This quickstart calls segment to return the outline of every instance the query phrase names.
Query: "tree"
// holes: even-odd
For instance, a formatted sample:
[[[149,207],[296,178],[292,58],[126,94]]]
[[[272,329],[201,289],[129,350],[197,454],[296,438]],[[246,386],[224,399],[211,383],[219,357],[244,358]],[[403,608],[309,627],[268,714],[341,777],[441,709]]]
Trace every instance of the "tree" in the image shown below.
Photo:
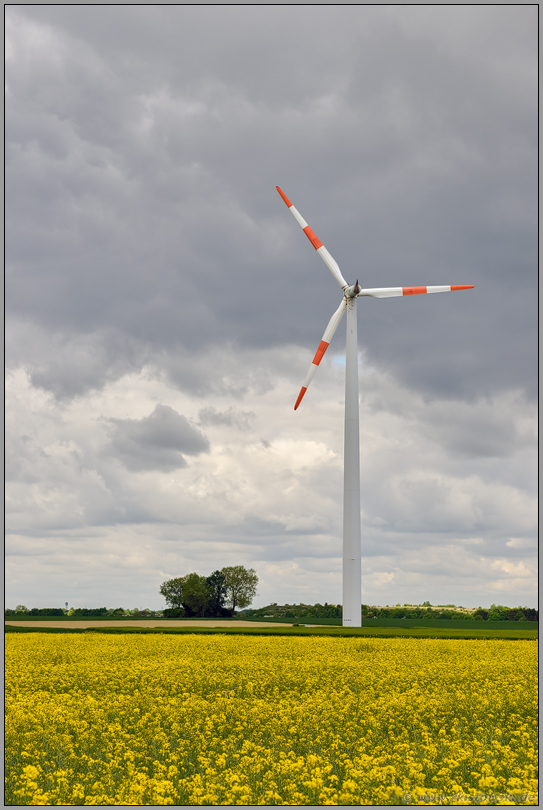
[[[200,576],[196,573],[192,573],[182,577],[178,577],[167,581],[162,584],[160,588],[160,592],[165,599],[170,608],[183,608],[189,616],[199,612],[203,616],[210,599],[210,590],[205,577]]]
[[[182,607],[180,608],[165,608],[163,612],[164,618],[183,618],[185,615],[185,611]]]
[[[225,580],[225,576],[220,570],[216,570],[208,577],[206,581],[210,591],[210,598],[208,606],[208,609],[212,616],[222,616],[226,611],[224,605],[226,597]]]
[[[502,621],[507,620],[510,609],[509,607],[501,605],[497,605],[493,603],[490,607],[488,614],[488,621]]]
[[[124,608],[120,607],[121,608],[113,609],[114,608],[108,609],[106,616],[122,616],[124,613]]]
[[[106,606],[101,608],[75,608],[71,614],[68,614],[78,617],[94,617],[105,616],[108,612]]]
[[[258,577],[254,569],[247,569],[243,566],[224,567],[221,572],[224,576],[224,585],[226,593],[226,600],[231,606],[232,615],[235,615],[235,611],[236,607],[244,608],[250,604],[256,595],[258,582]]]
[[[188,607],[192,612],[196,613],[200,612],[201,616],[203,617],[210,601],[211,595],[211,590],[207,582],[207,578],[196,573],[191,573],[180,579],[183,581],[182,589],[183,593],[183,607]]]
[[[169,607],[176,608],[181,608],[183,600],[183,591],[184,577],[178,577],[166,581],[162,584],[159,590],[160,593],[164,598]]]

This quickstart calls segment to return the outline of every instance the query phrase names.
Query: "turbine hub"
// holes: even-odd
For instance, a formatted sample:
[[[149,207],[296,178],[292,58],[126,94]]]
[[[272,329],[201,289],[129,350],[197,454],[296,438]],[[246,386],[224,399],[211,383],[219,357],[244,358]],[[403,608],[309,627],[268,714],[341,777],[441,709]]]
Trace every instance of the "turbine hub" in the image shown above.
[[[344,294],[346,298],[352,298],[356,297],[361,290],[361,288],[357,280],[355,284],[344,289]]]

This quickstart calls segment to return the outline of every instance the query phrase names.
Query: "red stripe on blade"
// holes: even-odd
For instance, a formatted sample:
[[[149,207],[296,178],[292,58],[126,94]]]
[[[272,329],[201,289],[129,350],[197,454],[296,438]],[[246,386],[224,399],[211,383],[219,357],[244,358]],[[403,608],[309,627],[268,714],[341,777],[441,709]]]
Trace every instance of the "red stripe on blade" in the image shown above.
[[[407,295],[426,294],[427,292],[427,286],[419,286],[417,287],[403,287],[403,296]]]
[[[471,289],[475,286],[473,285],[451,285],[451,291],[455,291],[467,289]]]
[[[317,366],[319,365],[322,358],[329,345],[330,344],[324,341],[321,341],[312,363]]]
[[[309,226],[303,229],[303,230],[306,235],[317,251],[323,245],[318,238]]]
[[[276,186],[276,188],[279,193],[289,208],[293,205],[281,189],[280,187]]]
[[[301,401],[307,390],[307,388],[306,387],[302,387],[296,402],[294,409],[295,410],[297,409]]]

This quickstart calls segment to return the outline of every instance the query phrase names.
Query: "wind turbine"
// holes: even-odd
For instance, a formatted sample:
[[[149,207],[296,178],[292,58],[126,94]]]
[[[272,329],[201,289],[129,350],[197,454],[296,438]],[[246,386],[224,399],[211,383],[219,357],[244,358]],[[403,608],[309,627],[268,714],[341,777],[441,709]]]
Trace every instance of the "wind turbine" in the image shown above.
[[[361,627],[361,533],[360,498],[359,416],[357,321],[357,297],[383,298],[472,289],[474,285],[397,287],[362,289],[357,280],[354,285],[349,285],[344,278],[337,263],[278,185],[276,189],[343,291],[343,299],[329,322],[302,386],[294,407],[298,408],[317,369],[346,311],[347,314],[344,455],[343,547],[343,626]]]

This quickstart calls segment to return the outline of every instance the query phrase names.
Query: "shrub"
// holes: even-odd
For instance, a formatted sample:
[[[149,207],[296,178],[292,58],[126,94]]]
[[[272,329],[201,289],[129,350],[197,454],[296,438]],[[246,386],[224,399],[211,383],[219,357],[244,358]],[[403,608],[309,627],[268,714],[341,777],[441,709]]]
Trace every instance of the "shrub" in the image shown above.
[[[185,610],[182,608],[165,608],[163,612],[164,618],[181,618],[185,616]]]

